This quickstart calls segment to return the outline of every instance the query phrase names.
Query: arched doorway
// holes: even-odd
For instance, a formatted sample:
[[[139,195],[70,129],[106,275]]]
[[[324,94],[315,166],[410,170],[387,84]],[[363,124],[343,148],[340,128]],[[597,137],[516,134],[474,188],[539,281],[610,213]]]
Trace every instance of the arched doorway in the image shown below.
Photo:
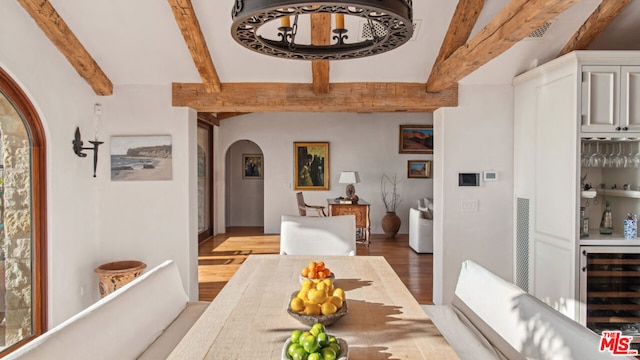
[[[227,151],[225,163],[226,173],[225,213],[226,227],[264,227],[264,160],[262,151],[258,145],[248,140],[241,140],[232,144]]]
[[[41,334],[46,328],[46,162],[45,157],[46,151],[44,129],[35,109],[25,94],[7,73],[0,69],[0,249],[0,315],[2,319],[0,327],[0,356],[10,352]]]

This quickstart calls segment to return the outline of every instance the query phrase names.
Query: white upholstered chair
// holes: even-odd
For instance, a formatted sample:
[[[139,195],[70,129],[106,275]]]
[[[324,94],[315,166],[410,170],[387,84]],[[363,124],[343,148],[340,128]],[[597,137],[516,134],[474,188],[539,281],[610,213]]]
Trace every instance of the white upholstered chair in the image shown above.
[[[280,255],[342,255],[355,256],[356,252],[356,237],[355,216],[351,215],[324,217],[310,217],[283,215],[281,220],[280,251]]]
[[[433,235],[432,202],[427,197],[418,201],[418,208],[410,208],[409,219],[409,244],[412,249],[418,253],[433,253]]]

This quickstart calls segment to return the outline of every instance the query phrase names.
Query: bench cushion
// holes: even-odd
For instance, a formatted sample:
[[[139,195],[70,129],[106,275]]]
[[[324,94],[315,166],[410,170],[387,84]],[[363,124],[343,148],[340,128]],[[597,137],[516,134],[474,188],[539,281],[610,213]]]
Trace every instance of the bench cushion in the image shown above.
[[[474,262],[468,260],[463,262],[452,306],[459,310],[487,340],[507,358],[511,360],[524,359],[568,360],[633,359],[632,357],[615,356],[609,352],[599,352],[599,336],[516,286],[500,278]]]
[[[461,360],[505,360],[472,324],[452,306],[444,305],[421,305],[434,324],[456,352]]]
[[[173,350],[186,334],[192,326],[206,309],[210,302],[189,302],[187,306],[171,324],[144,352],[137,360],[149,360],[166,359]]]
[[[184,309],[188,301],[188,297],[185,293],[177,266],[173,261],[166,261],[67,320],[6,357],[6,359],[52,359],[52,353],[59,359],[89,359],[94,360],[135,359],[145,350]]]

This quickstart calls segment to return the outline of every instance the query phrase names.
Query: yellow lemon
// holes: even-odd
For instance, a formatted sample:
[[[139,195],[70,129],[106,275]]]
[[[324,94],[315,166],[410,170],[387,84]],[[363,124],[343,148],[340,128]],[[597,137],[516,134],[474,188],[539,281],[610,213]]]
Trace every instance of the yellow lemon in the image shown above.
[[[315,304],[320,304],[324,303],[327,299],[328,295],[325,291],[313,289],[310,289],[308,293],[307,294],[308,300]]]
[[[301,289],[298,293],[296,297],[301,299],[303,300],[307,300],[307,297],[308,289]]]
[[[324,303],[323,303],[321,307],[321,311],[323,315],[327,315],[334,314],[337,310],[337,306],[332,303],[328,301]]]
[[[319,291],[323,291],[328,293],[329,289],[328,285],[326,283],[322,282],[321,282],[316,285],[316,289]]]
[[[333,304],[339,309],[341,309],[343,304],[343,301],[340,297],[336,296],[331,296],[327,301],[332,303]]]
[[[311,280],[307,279],[302,282],[302,289],[310,289],[313,284],[313,282]]]
[[[294,312],[299,312],[303,311],[305,307],[304,300],[301,299],[297,297],[295,297],[291,300],[290,304],[291,310],[296,311]]]
[[[329,292],[332,292],[334,289],[333,282],[329,279],[324,279],[323,282],[324,283],[326,284],[329,290]]]
[[[303,312],[306,315],[320,315],[321,313],[321,309],[320,305],[316,304],[308,304],[305,308]]]
[[[340,297],[344,302],[345,298],[345,295],[344,290],[343,290],[340,288],[336,288],[335,290],[334,288],[333,296],[335,296]]]

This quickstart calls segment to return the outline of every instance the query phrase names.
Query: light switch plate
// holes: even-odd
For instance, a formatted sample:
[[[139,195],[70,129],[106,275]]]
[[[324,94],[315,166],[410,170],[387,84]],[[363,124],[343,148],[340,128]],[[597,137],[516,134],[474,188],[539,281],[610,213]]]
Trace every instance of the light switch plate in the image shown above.
[[[483,172],[483,180],[486,181],[497,181],[498,179],[498,175],[496,171],[487,171]]]
[[[477,212],[478,210],[478,200],[462,200],[461,203],[461,210],[465,212]]]

